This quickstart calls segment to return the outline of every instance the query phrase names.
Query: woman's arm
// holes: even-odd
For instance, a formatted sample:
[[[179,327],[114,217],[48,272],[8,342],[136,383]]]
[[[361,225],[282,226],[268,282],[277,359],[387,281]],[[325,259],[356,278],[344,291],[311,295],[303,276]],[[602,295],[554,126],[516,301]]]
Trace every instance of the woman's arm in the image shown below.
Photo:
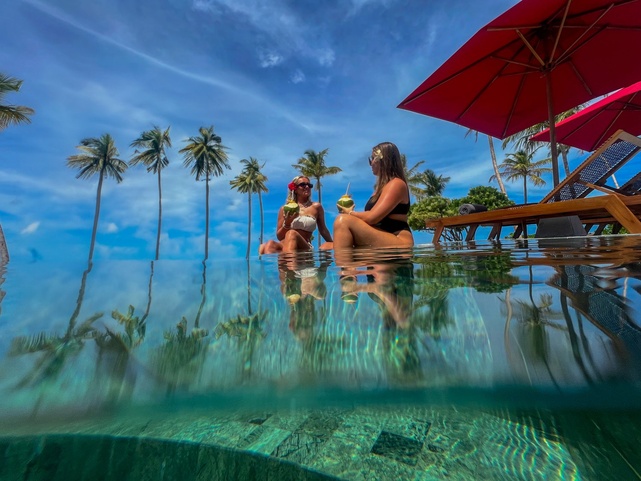
[[[369,211],[358,212],[352,211],[348,214],[358,218],[370,225],[376,224],[389,214],[398,204],[407,202],[408,189],[407,184],[400,179],[395,178],[385,185],[379,198],[373,208]]]
[[[285,216],[283,207],[281,206],[278,213],[277,222],[277,228],[276,235],[279,241],[282,241],[285,237],[287,231],[291,229],[291,224],[295,216],[289,215]]]
[[[333,242],[331,235],[326,225],[325,218],[324,209],[322,205],[318,204],[317,214],[316,217],[319,233],[325,241],[329,242]]]

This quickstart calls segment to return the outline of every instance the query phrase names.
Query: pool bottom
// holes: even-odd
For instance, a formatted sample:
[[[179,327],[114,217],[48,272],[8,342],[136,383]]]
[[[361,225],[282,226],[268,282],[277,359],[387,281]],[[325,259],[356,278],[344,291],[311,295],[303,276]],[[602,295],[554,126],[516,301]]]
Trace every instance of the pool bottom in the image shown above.
[[[156,416],[130,415],[101,420],[86,420],[62,425],[2,427],[4,435],[0,440],[0,479],[45,480],[103,479],[108,480],[211,480],[296,479],[399,480],[403,479],[498,480],[554,479],[609,480],[638,479],[641,466],[635,441],[641,438],[639,412],[570,411],[553,414],[547,411],[406,406],[363,406],[350,408],[267,411],[188,411]]]

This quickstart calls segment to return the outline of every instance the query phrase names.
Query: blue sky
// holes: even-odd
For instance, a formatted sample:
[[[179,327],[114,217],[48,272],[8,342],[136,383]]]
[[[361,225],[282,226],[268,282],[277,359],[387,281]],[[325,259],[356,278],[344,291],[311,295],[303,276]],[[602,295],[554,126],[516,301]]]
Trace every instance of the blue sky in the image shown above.
[[[247,197],[229,189],[229,181],[240,172],[239,159],[254,157],[264,164],[270,191],[265,197],[265,237],[274,237],[276,212],[286,197],[286,185],[296,173],[291,166],[308,149],[329,149],[327,164],[342,167],[343,173],[325,178],[323,196],[330,227],[336,214],[333,204],[349,183],[358,208],[362,208],[375,182],[366,160],[372,146],[382,141],[394,141],[407,157],[410,166],[421,160],[438,174],[452,177],[444,195],[459,198],[475,185],[487,185],[492,172],[486,140],[467,137],[464,127],[395,108],[404,98],[482,26],[514,4],[515,0],[462,1],[374,0],[312,1],[190,0],[4,0],[0,22],[0,72],[25,80],[21,92],[7,96],[6,103],[30,106],[36,111],[31,124],[12,126],[0,133],[0,217],[12,258],[56,259],[87,258],[98,180],[79,180],[65,162],[82,139],[111,133],[124,161],[134,153],[128,144],[151,126],[171,127],[170,166],[163,171],[163,225],[161,259],[197,259],[203,256],[205,185],[191,177],[178,152],[187,137],[197,134],[199,127],[213,125],[229,150],[231,170],[212,181],[210,258],[244,257],[247,238]],[[110,179],[104,184],[95,259],[151,259],[154,253],[157,216],[156,179],[141,167],[128,169],[121,185]],[[252,228],[252,254],[257,252],[259,218],[256,200]],[[521,198],[521,183],[507,184],[509,196],[518,202]],[[529,191],[531,201],[550,189],[551,179],[547,186]],[[416,233],[417,243],[430,242],[430,234]],[[501,159],[500,142],[495,142]]]

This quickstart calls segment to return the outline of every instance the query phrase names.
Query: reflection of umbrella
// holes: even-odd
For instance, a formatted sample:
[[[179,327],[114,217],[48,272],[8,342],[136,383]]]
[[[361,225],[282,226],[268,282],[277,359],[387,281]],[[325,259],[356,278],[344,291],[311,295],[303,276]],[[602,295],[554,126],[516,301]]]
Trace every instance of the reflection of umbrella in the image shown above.
[[[618,130],[622,129],[631,134],[636,135],[641,134],[641,82],[637,82],[631,86],[620,90],[585,108],[560,122],[556,126],[556,138],[557,142],[582,149],[586,151],[593,151]],[[531,140],[549,142],[551,132],[547,129],[530,138]]]
[[[548,120],[553,129],[554,115],[594,98],[636,81],[641,77],[641,63],[638,59],[641,48],[641,0],[522,0],[478,32],[400,104],[400,108],[444,119],[501,139],[530,127],[537,122]],[[558,184],[557,148],[551,130],[554,184]]]

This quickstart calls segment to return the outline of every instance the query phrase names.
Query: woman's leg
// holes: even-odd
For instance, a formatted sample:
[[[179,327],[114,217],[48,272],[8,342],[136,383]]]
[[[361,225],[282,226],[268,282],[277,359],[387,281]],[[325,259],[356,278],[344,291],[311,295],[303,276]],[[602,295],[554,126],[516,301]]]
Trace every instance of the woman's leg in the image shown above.
[[[302,251],[311,250],[310,244],[295,230],[289,230],[286,234],[283,242],[283,246],[282,251],[287,252]]]
[[[414,243],[412,234],[408,231],[402,231],[397,235],[374,228],[365,222],[353,216],[345,215],[338,215],[334,223],[334,248],[335,250],[360,246],[383,247],[412,247]]]
[[[283,251],[283,245],[279,242],[270,240],[264,243],[259,246],[259,255],[276,253]]]

